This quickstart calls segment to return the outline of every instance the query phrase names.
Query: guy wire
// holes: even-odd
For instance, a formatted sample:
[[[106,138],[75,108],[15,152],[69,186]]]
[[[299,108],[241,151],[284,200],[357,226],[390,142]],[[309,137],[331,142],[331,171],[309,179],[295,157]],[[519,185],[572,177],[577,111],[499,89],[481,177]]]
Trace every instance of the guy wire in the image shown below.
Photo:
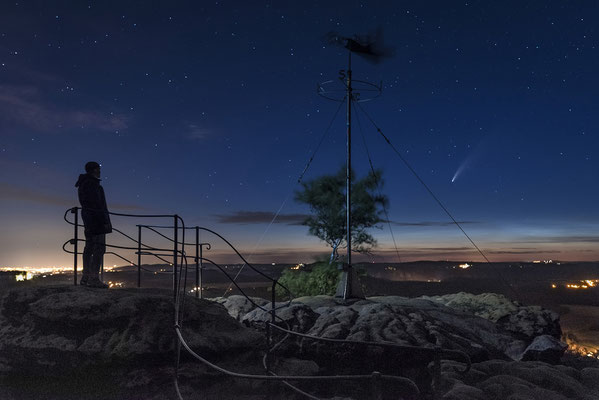
[[[355,114],[361,136],[369,162],[370,168],[374,177],[378,192],[379,192],[379,196],[382,196],[381,189],[378,178],[373,165],[370,154],[364,134],[362,128],[359,116],[359,113],[356,112]],[[398,263],[401,263],[401,259],[391,225],[391,223],[386,205],[385,205],[383,201],[383,209],[388,226],[390,231],[394,246],[398,261]],[[357,110],[357,109],[354,103],[354,109]]]
[[[401,160],[437,203],[450,218],[453,222],[481,255],[488,264],[494,267],[488,258],[465,231],[460,224],[432,191],[406,159],[392,143],[389,138],[385,135],[375,122],[358,102],[359,109],[363,112],[373,125],[377,131],[398,156]],[[494,269],[505,285],[515,294],[517,298],[521,298],[517,291],[508,283],[500,272],[495,267]]]
[[[345,101],[341,101],[339,106],[333,116],[327,127],[323,133],[316,147],[296,182],[296,183],[292,184],[290,189],[287,195],[281,204],[278,210],[273,217],[253,249],[247,259],[251,258],[261,244],[266,234],[277,218],[291,195],[291,190],[296,184],[301,182],[304,176],[311,164],[315,156],[329,132],[339,112]],[[245,262],[235,275],[234,282],[247,264]],[[232,287],[232,283],[230,283],[223,294],[223,298]]]

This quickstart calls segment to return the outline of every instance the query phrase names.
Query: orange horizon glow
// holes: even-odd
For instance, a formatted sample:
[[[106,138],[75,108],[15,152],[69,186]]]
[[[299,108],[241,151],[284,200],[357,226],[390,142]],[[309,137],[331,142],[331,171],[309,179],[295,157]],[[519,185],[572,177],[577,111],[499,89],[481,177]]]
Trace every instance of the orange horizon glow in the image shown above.
[[[393,249],[393,256],[390,250],[386,250],[384,256],[374,253],[373,257],[360,254],[352,254],[352,260],[356,263],[390,263],[394,264],[421,261],[440,262],[454,262],[471,264],[476,263],[487,263],[479,254],[471,252],[457,252],[451,255],[445,254],[435,257],[431,254],[414,255],[418,248],[411,252],[408,250],[400,251],[401,259],[399,263]],[[302,255],[271,252],[272,256],[265,255],[266,250],[259,255],[252,257],[250,262],[256,264],[309,264],[330,255],[327,251],[317,250],[311,251],[301,251]],[[579,253],[574,256],[556,259],[551,263],[538,263],[538,257],[533,254],[525,259],[516,255],[504,255],[500,258],[495,258],[491,256],[487,256],[491,262],[496,263],[510,262],[549,265],[553,265],[582,262],[599,263],[599,254],[594,254],[581,257]],[[50,265],[43,263],[37,265],[33,263],[9,265],[0,266],[0,271],[30,271],[36,274],[55,274],[73,271],[73,261],[69,256],[70,260]],[[222,252],[214,252],[203,255],[216,262],[233,264],[243,263],[237,256]],[[115,263],[109,259],[115,257],[107,254],[104,260],[110,260],[104,267],[105,272],[117,268],[133,265],[122,262]],[[152,261],[149,257],[144,257],[141,264],[164,264],[159,260]],[[78,271],[82,270],[81,257],[78,262]],[[193,263],[193,255],[189,254],[188,262]],[[410,254],[403,256],[404,252]],[[242,252],[247,259],[249,257]]]

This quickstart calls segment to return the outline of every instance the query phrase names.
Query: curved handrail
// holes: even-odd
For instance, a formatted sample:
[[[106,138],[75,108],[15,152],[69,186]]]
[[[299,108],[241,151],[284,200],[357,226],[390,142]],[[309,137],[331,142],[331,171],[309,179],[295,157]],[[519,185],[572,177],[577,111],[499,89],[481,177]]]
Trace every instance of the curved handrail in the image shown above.
[[[175,330],[180,342],[191,355],[203,363],[220,372],[232,377],[248,379],[269,380],[276,381],[293,380],[297,381],[342,380],[365,380],[380,379],[398,382],[411,390],[414,396],[418,396],[420,391],[413,381],[407,378],[403,377],[382,374],[375,372],[370,375],[341,375],[319,376],[280,376],[258,375],[238,373],[224,369],[202,357],[192,350],[185,341],[180,330],[180,326],[176,325]]]
[[[74,238],[66,241],[63,245],[63,250],[68,253],[72,254],[76,254],[75,253],[65,249],[66,244],[73,244],[75,240],[79,242],[86,242],[86,240],[85,239],[74,239]],[[105,244],[106,247],[122,249],[129,250],[138,250],[138,248],[137,247],[133,247],[121,246],[117,245]],[[165,249],[146,246],[146,250],[151,250],[162,251],[171,252],[174,250],[170,249]],[[180,251],[177,252],[181,255],[183,253]],[[82,253],[77,253],[80,254]]]
[[[201,259],[217,267],[235,286],[242,294],[248,301],[256,307],[266,312],[271,312],[273,311],[259,305],[252,300],[241,288],[237,283],[221,266],[209,259],[202,257]],[[273,309],[277,310],[289,306],[292,300],[289,300],[289,302],[282,305]]]
[[[223,241],[237,254],[240,259],[254,271],[271,282],[273,282],[287,292],[289,302],[292,300],[293,296],[291,292],[287,287],[263,272],[259,270],[246,260],[236,248],[225,238],[221,235],[214,231],[208,228],[198,226],[189,229],[197,229],[205,231],[213,234],[219,238]],[[165,228],[175,229],[171,226],[140,225],[138,225],[152,230],[158,234],[167,238],[167,239],[171,239],[151,228]],[[185,232],[186,227],[182,227],[183,231]]]
[[[69,221],[66,217],[69,212],[74,213],[73,210],[79,209],[81,210],[96,211],[109,214],[109,215],[124,216],[128,217],[149,218],[172,218],[176,217],[182,220],[180,216],[176,214],[128,214],[112,212],[104,210],[80,207],[72,207],[67,209],[64,215],[63,219],[71,225],[75,225],[73,222]]]
[[[179,306],[179,296],[177,296],[175,308],[175,328],[181,344],[195,357],[202,362],[207,362],[207,365],[230,376],[243,377],[250,379],[264,379],[265,377],[280,381],[299,393],[304,395],[312,399],[319,399],[307,393],[287,382],[289,380],[299,380],[297,379],[288,379],[288,376],[279,376],[271,372],[272,376],[266,375],[256,375],[240,374],[226,370],[204,359],[196,353],[191,350],[185,341],[180,330],[179,315],[183,308]],[[357,376],[359,380],[368,378],[377,379],[382,376],[377,372],[373,372],[373,375],[345,375],[323,376],[311,376],[302,378],[296,377],[300,380],[308,379],[309,380],[324,380],[353,379]],[[273,310],[269,310],[257,304],[248,296],[221,266],[209,259],[202,257],[202,260],[207,262],[215,266],[229,278],[247,300],[258,308],[266,312],[273,312]],[[412,393],[417,396],[420,392],[416,384],[408,378],[396,376],[388,376],[392,379],[401,382],[405,386],[411,389]],[[288,336],[288,335],[282,340],[269,350],[269,353],[281,344]],[[280,308],[289,306],[290,302],[279,307],[273,307],[275,311]],[[178,389],[178,379],[176,375],[175,380],[176,389]],[[283,319],[275,314],[273,317],[285,322]],[[285,330],[293,334],[296,332]],[[264,363],[267,356],[266,354],[263,363]],[[186,296],[182,296],[184,301]],[[187,257],[184,255],[185,262]],[[182,398],[177,390],[181,400]],[[179,289],[177,293],[181,293]],[[184,285],[184,292],[186,290]]]
[[[110,254],[120,258],[121,259],[131,264],[133,264],[134,263],[122,256],[117,253],[113,252],[105,252],[105,254]],[[83,253],[79,253],[77,254],[81,254]],[[74,252],[73,253],[74,255]]]
[[[70,254],[74,254],[76,253],[65,248],[67,244],[71,244],[76,239],[68,239],[62,246],[63,251]],[[110,254],[116,256],[130,264],[136,264],[115,252],[107,252],[104,254]],[[170,263],[170,261],[166,260],[158,255],[150,252],[145,252],[142,254],[153,256],[157,258],[166,263]],[[166,273],[170,274],[170,272],[154,271],[148,269],[143,267],[144,266],[139,266],[139,268],[147,272],[154,273]],[[85,239],[78,239],[76,240],[85,242]],[[105,245],[108,247],[116,247],[111,245]],[[77,252],[78,255],[83,254],[83,252]]]
[[[160,236],[174,243],[174,239],[171,238],[159,232],[151,227],[143,225],[137,225],[143,227],[144,227],[154,232]],[[211,249],[211,244],[209,243],[198,243],[198,245],[202,245],[207,247],[207,251]],[[195,243],[184,243],[185,245],[194,246],[197,244]],[[195,227],[190,227],[188,228],[184,228],[187,229],[195,229]],[[171,227],[172,230],[175,227]]]
[[[216,266],[235,285],[242,295],[256,307],[266,312],[272,313],[274,319],[286,322],[280,317],[276,316],[276,310],[291,305],[292,295],[288,288],[250,264],[232,244],[220,234],[208,228],[200,227],[186,228],[183,219],[177,215],[124,214],[108,212],[112,215],[132,217],[176,217],[175,226],[181,220],[182,227],[167,227],[171,229],[178,228],[183,230],[182,241],[170,239],[154,229],[163,226],[139,225],[149,229],[172,242],[182,245],[180,249],[175,248],[176,257],[181,257],[181,263],[177,262],[180,272],[176,286],[175,305],[175,329],[178,340],[178,350],[181,344],[194,357],[212,368],[228,375],[240,378],[281,381],[300,393],[313,399],[317,398],[295,387],[286,381],[360,380],[388,380],[398,382],[409,391],[409,395],[418,396],[420,392],[414,381],[404,377],[387,375],[374,372],[370,375],[299,376],[279,376],[270,371],[270,375],[260,375],[242,374],[227,370],[211,363],[194,352],[185,341],[181,332],[183,313],[186,295],[185,290],[187,283],[187,272],[189,268],[184,246],[193,244],[185,243],[185,229],[199,229],[213,234],[222,240],[254,271],[273,283],[273,290],[275,285],[281,286],[289,296],[289,301],[279,307],[275,306],[273,297],[271,310],[267,309],[255,303],[220,265],[209,259],[202,257],[193,257]],[[438,349],[424,348],[387,343],[348,341],[337,339],[321,338],[292,331],[281,327],[268,321],[267,323],[268,330],[273,327],[286,333],[285,337],[269,350],[269,354],[280,345],[291,335],[330,342],[347,343],[362,345],[373,345],[387,347],[418,349],[420,351],[441,351]],[[140,243],[144,248],[144,254],[152,255],[166,262],[159,254],[154,254],[153,251],[170,253],[174,250],[149,246]],[[467,369],[471,368],[468,356],[463,352],[451,350],[442,350],[443,354],[450,354],[457,355],[467,360]],[[129,250],[137,250],[136,254],[140,254],[140,247],[132,247],[106,244],[106,247]],[[64,220],[71,225],[78,225],[68,220],[67,215],[70,212],[75,214],[80,207],[74,207],[67,210],[64,215]],[[64,251],[71,254],[76,253],[66,249],[66,245],[85,240],[76,238],[66,241],[62,247]],[[112,254],[131,264],[133,262],[112,251],[105,254]],[[135,242],[139,242],[118,229],[112,228],[117,232]],[[175,373],[175,385],[180,398],[177,373]],[[182,271],[185,267],[185,279],[182,286]],[[178,369],[179,351],[177,355],[176,372]],[[181,287],[183,287],[183,292],[181,297]],[[142,270],[150,271],[139,266]]]

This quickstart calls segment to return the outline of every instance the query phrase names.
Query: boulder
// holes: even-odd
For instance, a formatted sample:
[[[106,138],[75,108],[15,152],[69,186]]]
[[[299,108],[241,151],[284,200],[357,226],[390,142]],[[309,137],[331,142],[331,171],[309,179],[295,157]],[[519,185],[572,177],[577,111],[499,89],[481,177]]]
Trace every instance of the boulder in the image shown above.
[[[175,357],[174,305],[171,291],[155,289],[130,289],[106,290],[75,286],[48,286],[16,289],[4,293],[0,299],[0,387],[20,387],[17,398],[41,398],[41,392],[60,386],[66,393],[57,392],[56,398],[73,398],[66,395],[95,388],[99,398],[127,398],[128,389],[163,392],[167,387],[171,399],[173,365]],[[264,342],[264,334],[245,327],[229,316],[225,307],[217,303],[188,297],[183,305],[182,334],[189,346],[204,357],[226,363],[241,356],[258,359],[258,353]],[[183,350],[182,361],[190,360],[190,356]],[[31,391],[24,394],[23,387]]]
[[[485,360],[491,358],[506,358],[521,354],[528,343],[517,339],[487,319],[449,307],[429,299],[412,299],[395,296],[374,297],[345,304],[338,299],[327,296],[319,296],[315,298],[306,297],[294,300],[289,307],[284,307],[284,303],[277,303],[277,307],[281,307],[277,312],[277,324],[314,336],[355,341],[384,342],[431,348],[438,346],[446,349],[463,351],[476,360]],[[299,349],[307,354],[316,355],[332,364],[338,359],[349,356],[359,350],[352,348],[304,339],[298,340],[293,338],[281,346],[281,351],[293,353]],[[254,309],[241,318],[250,326],[261,326],[272,318],[270,313],[260,309]],[[374,346],[366,347],[362,346],[358,353],[368,360],[380,359],[382,348]],[[268,311],[271,305],[266,305]]]
[[[288,329],[303,333],[311,328],[318,316],[309,306],[299,303],[293,303],[289,305],[286,303],[275,303],[276,324]],[[247,324],[257,326],[262,329],[266,322],[272,321],[272,304],[268,304],[260,308],[256,308],[242,317],[241,321]]]
[[[590,368],[580,371],[565,366],[551,365],[541,362],[522,362],[498,360],[492,360],[473,364],[469,372],[462,374],[456,372],[464,366],[451,361],[442,362],[442,379],[444,383],[442,399],[451,400],[465,399],[476,400],[501,399],[520,400],[590,400],[599,398],[599,389],[594,378],[599,377],[599,369]]]
[[[551,310],[544,309],[538,306],[523,306],[502,295],[494,293],[485,293],[477,295],[461,292],[460,293],[429,297],[422,297],[442,304],[446,306],[490,320],[496,323],[505,330],[514,333],[519,337],[525,340],[530,340],[539,335],[550,335],[558,339],[561,335],[561,329],[559,323],[559,315]]]
[[[526,348],[521,357],[521,360],[526,361],[541,361],[552,364],[557,364],[560,360],[567,348],[567,345],[551,336],[547,335],[542,335],[535,338],[531,344]]]
[[[266,300],[261,298],[255,297],[251,297],[247,298],[241,295],[232,295],[228,297],[220,297],[209,299],[223,305],[231,316],[241,322],[242,317],[246,314],[252,310],[256,308],[256,305],[263,306],[270,303]]]

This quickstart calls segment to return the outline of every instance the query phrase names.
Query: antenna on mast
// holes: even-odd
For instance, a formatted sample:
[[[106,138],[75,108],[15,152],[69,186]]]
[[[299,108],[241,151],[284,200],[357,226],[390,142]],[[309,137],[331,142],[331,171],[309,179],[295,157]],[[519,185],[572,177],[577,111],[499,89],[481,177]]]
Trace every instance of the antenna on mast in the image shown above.
[[[333,101],[347,101],[346,123],[347,127],[346,178],[346,229],[347,257],[346,262],[342,267],[342,277],[337,289],[335,297],[339,297],[345,300],[359,298],[365,298],[355,269],[352,265],[351,257],[352,253],[351,246],[351,116],[352,102],[361,102],[368,101],[380,96],[382,89],[382,82],[378,86],[369,82],[358,80],[353,80],[351,66],[353,52],[372,62],[379,63],[384,57],[392,55],[390,51],[382,46],[382,30],[380,27],[374,35],[359,36],[355,35],[351,38],[341,36],[331,31],[324,37],[329,43],[341,46],[348,50],[348,70],[340,70],[338,77],[343,86],[336,88],[332,87],[333,80],[323,82],[317,86],[317,93],[321,96]],[[363,98],[362,93],[367,93]]]

